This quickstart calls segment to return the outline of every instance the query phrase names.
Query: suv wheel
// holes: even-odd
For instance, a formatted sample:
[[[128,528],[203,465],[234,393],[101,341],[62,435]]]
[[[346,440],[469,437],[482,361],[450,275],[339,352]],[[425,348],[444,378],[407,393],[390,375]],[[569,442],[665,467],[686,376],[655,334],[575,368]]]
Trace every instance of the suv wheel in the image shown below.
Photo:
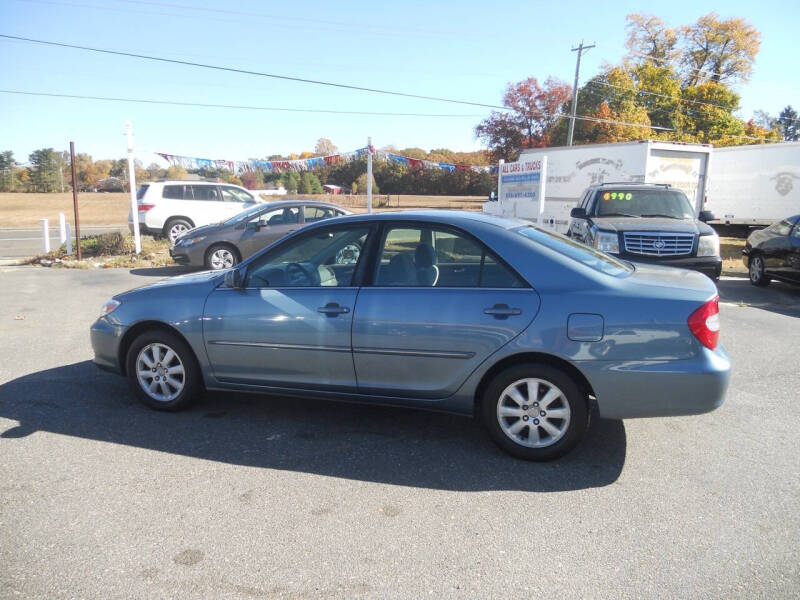
[[[180,218],[178,219],[171,219],[166,224],[163,232],[165,237],[172,243],[181,235],[185,233],[194,227],[192,223],[185,219]]]

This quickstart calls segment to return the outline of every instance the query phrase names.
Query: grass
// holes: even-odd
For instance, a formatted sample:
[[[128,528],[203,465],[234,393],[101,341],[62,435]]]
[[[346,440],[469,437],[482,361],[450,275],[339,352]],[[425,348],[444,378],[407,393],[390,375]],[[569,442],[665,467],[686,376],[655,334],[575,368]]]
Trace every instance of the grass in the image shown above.
[[[72,193],[0,193],[0,227],[38,227],[42,218],[48,218],[50,227],[58,227],[58,213],[63,212],[70,223],[74,223]],[[126,193],[80,193],[78,197],[79,214],[81,225],[127,224],[130,205],[130,195]]]
[[[156,267],[174,264],[169,254],[170,243],[166,240],[157,240],[149,236],[142,236],[142,253],[135,254],[135,243],[132,235],[115,232],[81,238],[82,260],[78,261],[75,251],[71,256],[67,256],[64,244],[55,251],[32,258],[30,263],[61,268],[89,269],[94,268],[115,268]]]

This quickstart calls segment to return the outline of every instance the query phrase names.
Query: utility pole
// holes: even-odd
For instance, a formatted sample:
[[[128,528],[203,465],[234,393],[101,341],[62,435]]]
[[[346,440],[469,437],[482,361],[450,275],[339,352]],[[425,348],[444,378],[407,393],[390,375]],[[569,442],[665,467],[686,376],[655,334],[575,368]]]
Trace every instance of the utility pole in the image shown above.
[[[583,52],[595,47],[595,44],[589,45],[584,45],[583,39],[577,48],[572,48],[571,51],[577,51],[577,59],[571,107],[571,114],[568,131],[568,138],[567,145],[572,147],[573,141],[573,137],[577,106],[578,86],[581,61]]]
[[[372,214],[372,155],[373,149],[371,136],[369,138],[368,136],[367,159],[367,212]]]

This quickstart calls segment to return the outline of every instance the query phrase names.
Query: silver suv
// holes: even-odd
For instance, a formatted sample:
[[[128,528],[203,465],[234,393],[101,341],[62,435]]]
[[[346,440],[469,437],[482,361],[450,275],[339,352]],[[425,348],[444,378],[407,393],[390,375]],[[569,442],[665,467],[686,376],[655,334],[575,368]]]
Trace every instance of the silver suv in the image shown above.
[[[232,184],[200,181],[157,181],[142,184],[137,191],[138,216],[140,232],[146,234],[166,237],[173,242],[182,234],[193,228],[223,221],[262,201],[243,188]],[[129,229],[133,232],[133,214],[128,214]]]

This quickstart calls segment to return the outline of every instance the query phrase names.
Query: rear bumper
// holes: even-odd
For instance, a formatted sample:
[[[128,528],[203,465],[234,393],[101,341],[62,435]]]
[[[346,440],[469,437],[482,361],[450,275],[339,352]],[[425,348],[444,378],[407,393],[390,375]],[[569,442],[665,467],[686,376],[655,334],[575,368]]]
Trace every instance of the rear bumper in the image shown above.
[[[689,415],[700,414],[712,411],[723,403],[729,381],[731,364],[728,355],[721,345],[714,352],[703,347],[697,357],[688,360],[670,361],[627,361],[623,362],[589,361],[576,362],[576,366],[584,373],[594,389],[601,417],[616,419]]]
[[[634,255],[619,255],[620,258],[636,263],[641,263],[694,270],[702,273],[712,279],[717,279],[720,277],[722,268],[722,261],[721,257],[713,256],[702,257],[672,258],[668,259],[660,258],[651,258]]]

